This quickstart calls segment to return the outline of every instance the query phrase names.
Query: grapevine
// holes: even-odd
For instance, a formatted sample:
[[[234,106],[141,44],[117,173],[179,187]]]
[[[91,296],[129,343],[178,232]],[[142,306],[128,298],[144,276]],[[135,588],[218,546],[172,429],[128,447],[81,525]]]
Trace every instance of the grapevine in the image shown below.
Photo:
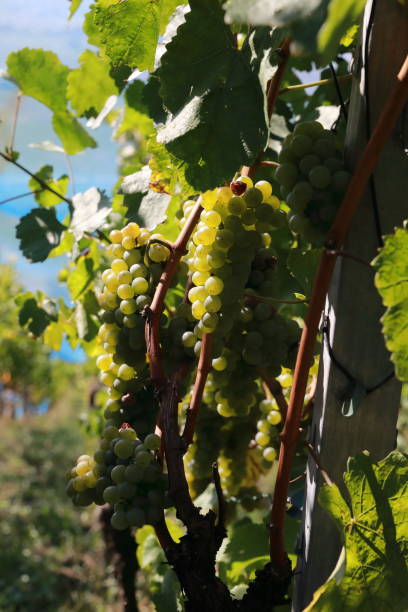
[[[353,216],[370,180],[370,211],[379,247],[386,210],[378,202],[383,193],[372,173],[408,98],[406,58],[391,92],[383,91],[384,110],[374,104],[370,58],[379,36],[379,8],[373,4],[361,25],[362,57],[351,72],[346,53],[355,43],[360,8],[347,12],[317,4],[312,16],[292,13],[292,0],[281,10],[267,3],[208,0],[192,0],[187,4],[128,2],[94,2],[85,19],[85,31],[95,51],[86,50],[73,70],[62,64],[53,52],[27,48],[8,56],[9,79],[19,87],[9,147],[0,156],[30,177],[29,189],[38,206],[20,219],[16,234],[25,257],[36,263],[62,254],[68,257],[57,278],[68,288],[70,302],[49,299],[41,292],[17,295],[20,323],[57,351],[64,339],[86,350],[97,370],[89,414],[79,416],[87,431],[97,438],[66,472],[66,494],[76,507],[102,506],[105,532],[138,545],[138,562],[148,578],[142,581],[158,610],[165,600],[171,609],[258,612],[289,604],[290,581],[308,582],[309,540],[316,533],[315,508],[323,477],[323,504],[342,509],[336,474],[331,478],[321,432],[332,415],[327,411],[329,374],[337,368],[349,381],[343,396],[381,388],[362,384],[365,374],[353,373],[337,354],[336,325],[331,339],[326,324],[319,330],[324,305],[335,320],[340,302],[328,292],[338,256],[345,264],[336,281],[341,287],[349,267],[362,264],[369,275],[370,256],[342,248]],[[70,176],[54,177],[52,166],[43,166],[36,174],[24,166],[14,148],[22,94],[36,98],[53,112],[53,127],[67,157]],[[97,143],[80,119],[86,118],[92,130],[105,121],[115,128],[121,179],[111,199],[95,187],[75,194],[70,156]],[[355,534],[347,522],[348,508],[337,521],[345,533],[344,576],[350,574],[350,543]],[[316,593],[309,609],[331,600],[330,581]],[[354,128],[368,143],[355,164]],[[134,610],[134,556],[126,587]],[[160,545],[159,562],[143,559],[147,549]],[[305,545],[295,549],[291,532],[303,530]],[[397,161],[401,158],[401,143],[394,137],[389,149]],[[360,471],[377,478],[377,469],[362,460]],[[390,314],[387,310],[387,347],[397,347],[390,333]],[[309,83],[300,82],[311,68],[321,73]],[[346,601],[344,577],[334,587]],[[395,369],[384,381],[403,370],[394,351]],[[293,606],[298,610],[301,598],[295,588]],[[400,44],[390,64],[400,63]],[[71,17],[82,3],[72,2]],[[369,595],[372,570],[366,570]],[[342,441],[342,449],[355,447]]]

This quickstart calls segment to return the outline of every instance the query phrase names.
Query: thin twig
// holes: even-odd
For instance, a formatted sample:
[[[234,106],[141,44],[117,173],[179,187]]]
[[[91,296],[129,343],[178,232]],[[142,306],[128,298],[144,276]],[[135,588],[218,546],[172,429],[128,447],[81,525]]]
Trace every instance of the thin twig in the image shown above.
[[[9,144],[8,150],[13,153],[16,132],[19,112],[21,103],[22,92],[20,90],[17,94],[12,128]]]
[[[286,87],[282,89],[278,92],[278,95],[281,95],[291,91],[300,90],[321,85],[329,84],[335,82],[334,76],[333,78],[328,78],[312,82],[299,84]],[[348,80],[352,78],[351,74],[337,76],[337,81],[344,80]]]
[[[56,191],[52,188],[42,179],[36,175],[20,164],[18,162],[2,152],[0,152],[0,156],[7,161],[11,163],[17,167],[37,181],[41,185],[44,190],[48,190],[60,199],[66,202],[72,208],[72,201]]]
[[[282,415],[283,422],[286,418],[288,406],[286,399],[283,393],[282,387],[278,380],[269,375],[265,370],[260,370],[260,375],[266,397],[270,400],[270,395],[274,398],[277,404]]]
[[[319,454],[310,442],[304,441],[304,445],[311,456],[315,462],[323,478],[328,485],[331,486],[334,484],[321,462],[321,459]]]
[[[67,163],[69,178],[70,178],[71,188],[72,195],[75,195],[76,191],[75,184],[73,169],[70,157],[66,152],[65,154],[65,158]]]
[[[346,107],[339,84],[339,80],[341,80],[342,76],[337,76],[334,66],[332,62],[330,62],[329,66],[331,72],[333,76],[333,81],[336,91],[336,92],[344,119],[347,121],[348,117],[348,115]],[[353,75],[347,75],[349,78]]]
[[[359,257],[340,249],[326,249],[328,253],[328,254],[342,257],[350,259],[366,266],[367,266],[374,271],[374,269],[369,262]]]
[[[262,166],[266,166],[279,167],[281,164],[278,162],[273,161],[269,160],[264,160],[266,161],[260,161],[259,165]]]
[[[2,201],[0,201],[0,205],[2,205],[15,200],[32,195],[34,195],[38,193],[40,193],[45,190],[43,189],[37,189],[39,190],[34,190],[8,198]]]
[[[287,573],[289,564],[284,544],[284,533],[283,528],[285,516],[288,485],[297,442],[305,392],[317,334],[321,316],[336,260],[335,256],[323,251],[318,271],[315,278],[313,291],[301,339],[294,372],[293,383],[286,422],[283,429],[275,491],[271,515],[270,542],[270,555],[275,571],[283,575]],[[383,148],[388,139],[401,112],[408,99],[408,55],[397,77],[397,82],[390,94],[377,123],[376,127],[361,156],[332,226],[328,234],[326,244],[329,249],[340,249],[346,237],[350,224]]]
[[[200,409],[204,388],[208,374],[211,368],[211,362],[212,344],[213,334],[204,334],[202,340],[199,359],[196,376],[189,407],[187,411],[184,430],[182,436],[186,443],[186,447],[191,444],[193,437],[196,423]]]
[[[279,92],[279,89],[287,62],[290,56],[290,38],[286,38],[283,42],[279,50],[281,59],[281,61],[274,75],[267,85],[267,107],[268,119],[270,120],[274,109]],[[262,160],[263,152],[261,152],[251,166],[242,166],[241,175],[250,177],[254,176],[257,168]]]
[[[245,292],[244,295],[247,301],[251,300],[258,302],[262,302],[274,304],[292,304],[296,305],[301,304],[306,304],[310,301],[308,299],[302,300],[281,300],[276,298],[260,296],[249,292]]]
[[[305,478],[306,474],[306,472],[303,472],[303,473],[295,477],[289,481],[290,486],[291,485],[295,483],[304,478]]]

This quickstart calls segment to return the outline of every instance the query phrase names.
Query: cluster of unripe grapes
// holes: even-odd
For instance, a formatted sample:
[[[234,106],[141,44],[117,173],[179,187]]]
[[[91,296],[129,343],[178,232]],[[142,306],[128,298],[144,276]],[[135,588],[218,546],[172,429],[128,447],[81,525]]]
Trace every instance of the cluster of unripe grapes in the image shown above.
[[[276,459],[277,453],[276,447],[279,442],[278,434],[276,426],[280,424],[282,420],[282,416],[274,399],[265,399],[260,402],[259,408],[263,417],[257,422],[257,432],[255,436],[255,440],[257,447],[262,453],[263,458],[268,462],[272,462]]]
[[[255,254],[263,245],[266,239],[269,243],[270,238],[267,232],[283,224],[285,216],[279,209],[280,202],[272,193],[272,186],[266,181],[260,181],[253,186],[251,178],[241,177],[229,187],[223,187],[212,191],[208,191],[202,195],[202,211],[199,222],[189,243],[187,260],[193,285],[188,294],[192,307],[192,315],[197,320],[196,335],[217,331],[220,336],[225,336],[230,332],[234,321],[239,314],[239,302],[242,298]],[[187,219],[195,203],[189,201],[184,204],[184,219]]]
[[[92,458],[86,455],[79,457],[77,464],[68,474],[67,493],[76,505],[85,506],[94,502],[100,505],[106,503],[113,505],[114,512],[111,518],[111,524],[115,529],[122,530],[131,526],[140,527],[145,524],[154,524],[161,519],[163,508],[166,503],[167,480],[155,455],[160,446],[160,438],[154,434],[147,435],[143,442],[137,438],[136,431],[127,424],[123,424],[120,429],[110,425],[105,428],[99,447]]]
[[[294,233],[299,234],[309,242],[319,244],[333,221],[342,197],[347,187],[350,177],[344,166],[342,144],[334,133],[325,129],[318,121],[309,121],[297,124],[293,132],[284,140],[279,157],[280,166],[276,169],[276,178],[281,187],[281,195],[291,210],[288,220],[289,226]]]

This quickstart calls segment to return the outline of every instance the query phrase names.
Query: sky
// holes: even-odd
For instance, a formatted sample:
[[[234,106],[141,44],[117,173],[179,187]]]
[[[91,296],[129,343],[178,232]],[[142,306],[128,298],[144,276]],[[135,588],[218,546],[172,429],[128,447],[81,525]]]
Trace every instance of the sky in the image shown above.
[[[91,1],[86,0],[72,19],[68,22],[69,0],[1,0],[0,17],[0,69],[5,68],[8,54],[25,47],[55,51],[64,64],[72,68],[78,65],[77,58],[88,45],[82,29],[82,19]],[[19,280],[28,291],[42,290],[52,297],[63,296],[68,299],[65,289],[56,282],[56,275],[62,263],[57,259],[35,264],[27,263],[19,252],[14,230],[19,218],[37,205],[30,196],[4,204],[0,204],[0,262],[14,261],[17,269]],[[37,143],[48,140],[60,144],[51,127],[51,112],[41,104],[31,98],[22,97],[14,147],[20,154],[19,162],[34,173],[44,164],[53,165],[55,177],[68,172],[67,161],[64,154],[44,151],[29,147],[29,143]],[[110,137],[110,126],[103,125],[91,133],[99,145],[97,149],[89,149],[71,158],[76,191],[84,191],[94,185],[110,193],[116,178],[116,148]],[[12,128],[17,89],[11,82],[0,78],[0,151],[8,145]],[[0,201],[28,191],[28,176],[9,163],[0,161]]]

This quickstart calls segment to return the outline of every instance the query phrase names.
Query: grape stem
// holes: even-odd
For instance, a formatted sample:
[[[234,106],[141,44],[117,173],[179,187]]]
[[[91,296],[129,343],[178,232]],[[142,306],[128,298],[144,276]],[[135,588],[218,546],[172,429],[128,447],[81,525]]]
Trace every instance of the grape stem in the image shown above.
[[[41,178],[34,174],[15,160],[11,156],[4,153],[0,151],[0,156],[5,160],[11,163],[30,176],[38,182],[44,190],[48,190],[56,196],[67,203],[72,211],[72,201],[56,191],[52,188],[44,181]]]
[[[261,166],[265,166],[280,167],[281,164],[279,162],[268,160],[263,160],[265,161],[260,161],[259,165]]]
[[[304,300],[282,300],[271,297],[267,297],[261,296],[251,293],[244,293],[245,297],[249,302],[251,298],[254,301],[268,303],[292,304],[296,305],[299,304],[306,304],[310,301],[306,299]]]
[[[288,92],[295,90],[302,90],[311,87],[328,84],[335,82],[335,79],[332,77],[307,83],[303,83],[286,87],[278,91],[278,96]],[[348,80],[352,78],[352,74],[343,75],[337,76],[337,81],[343,81]]]
[[[203,335],[200,351],[200,353],[196,376],[189,407],[187,411],[185,425],[182,437],[186,444],[186,449],[192,442],[197,419],[199,413],[206,380],[211,367],[212,341],[213,335],[207,333]]]
[[[408,55],[405,60],[397,77],[397,81],[387,100],[376,126],[358,162],[333,224],[327,235],[326,244],[327,250],[323,251],[318,270],[315,279],[312,295],[299,346],[287,416],[281,436],[281,443],[277,476],[270,525],[270,553],[272,565],[280,575],[286,575],[290,570],[290,565],[284,545],[284,522],[286,511],[286,501],[293,459],[299,434],[299,428],[302,415],[303,402],[319,324],[337,256],[329,252],[341,248],[353,217],[383,148],[388,139],[401,112],[408,99]]]
[[[328,486],[333,486],[333,482],[330,477],[328,473],[323,466],[321,462],[321,459],[319,454],[311,443],[305,440],[304,445],[316,464],[324,480]]]
[[[163,311],[165,297],[180,260],[185,253],[187,243],[197,223],[202,210],[200,197],[197,201],[178,237],[176,241],[172,246],[170,256],[158,283],[152,302],[146,311],[147,317],[145,331],[146,343],[149,359],[151,379],[157,388],[163,387],[166,381],[161,356],[161,351],[159,333],[159,323],[160,317]]]
[[[167,241],[157,238],[153,238],[148,241],[148,246],[155,244],[159,244],[165,247],[171,251],[173,251],[174,247],[173,244]]]
[[[279,50],[281,60],[274,75],[267,85],[267,108],[268,118],[270,121],[279,93],[279,89],[288,60],[290,56],[290,47],[291,39],[286,37],[283,41]],[[250,177],[254,176],[255,173],[262,160],[263,150],[251,166],[242,166],[241,175]]]
[[[40,193],[44,191],[45,190],[41,188],[36,190],[30,191],[11,197],[4,200],[0,201],[0,205],[2,205],[20,198],[26,197],[30,195],[34,195]]]
[[[260,375],[263,382],[263,387],[265,394],[268,399],[274,398],[278,406],[284,421],[287,413],[288,405],[286,399],[283,393],[282,387],[278,380],[269,375],[265,370],[260,370]]]

